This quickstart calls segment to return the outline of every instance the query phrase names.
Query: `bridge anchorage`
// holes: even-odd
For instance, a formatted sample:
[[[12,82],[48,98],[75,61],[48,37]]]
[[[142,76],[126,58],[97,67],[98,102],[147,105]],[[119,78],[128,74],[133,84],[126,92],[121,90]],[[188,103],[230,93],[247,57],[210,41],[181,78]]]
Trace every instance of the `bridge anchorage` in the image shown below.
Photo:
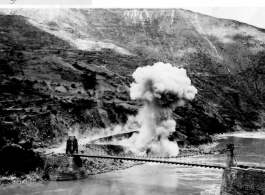
[[[217,169],[225,169],[229,167],[236,167],[236,163],[234,153],[234,145],[232,144],[228,144],[226,148],[224,148],[206,153],[201,153],[189,155],[169,156],[140,156],[112,155],[108,155],[108,154],[104,152],[100,145],[86,145],[85,150],[86,151],[82,151],[83,153],[72,154],[71,156],[73,157],[92,158],[109,159],[122,160],[140,162],[146,162],[155,163],[170,164],[187,166],[196,167],[210,168]],[[227,154],[226,158],[226,166],[225,163],[205,163],[207,162],[205,161],[210,162],[215,160],[211,157],[214,155],[220,155],[224,154]],[[90,154],[93,152],[88,152],[92,150],[97,151],[97,153],[95,154]],[[205,157],[204,161],[201,157]],[[225,156],[223,159],[224,159],[225,162]]]

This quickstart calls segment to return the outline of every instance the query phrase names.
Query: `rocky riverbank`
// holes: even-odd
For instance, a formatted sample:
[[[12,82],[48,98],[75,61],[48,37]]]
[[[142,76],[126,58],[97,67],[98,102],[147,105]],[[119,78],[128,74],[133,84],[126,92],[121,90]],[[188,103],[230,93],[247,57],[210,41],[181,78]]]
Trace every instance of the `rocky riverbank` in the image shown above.
[[[21,176],[17,176],[14,174],[8,176],[4,176],[0,178],[0,185],[5,185],[17,183],[24,184],[24,183],[35,182],[41,181],[45,180],[41,177],[41,173],[39,172],[32,172],[28,174],[22,174]]]
[[[69,168],[69,163],[67,162],[62,162],[60,157],[63,157],[64,160],[69,158],[67,156],[54,154],[49,156],[50,157],[46,157],[46,164],[44,168],[40,167],[38,170],[30,172],[26,174],[20,174],[20,176],[17,172],[13,174],[6,176],[4,176],[0,177],[0,185],[5,185],[17,183],[21,183],[22,184],[32,182],[38,182],[47,180],[51,179],[47,173],[51,173],[50,174],[59,172],[64,173],[73,173],[76,171],[71,168]],[[82,159],[83,163],[83,167],[78,170],[80,172],[84,171],[86,175],[93,175],[118,170],[122,170],[133,166],[140,163],[138,163],[127,161],[107,159]]]
[[[35,168],[36,169],[26,172],[16,170],[11,174],[2,175],[0,178],[0,185],[6,185],[16,183],[20,183],[22,184],[30,182],[38,182],[46,180],[50,180],[49,175],[56,175],[56,173],[68,174],[79,173],[87,175],[93,175],[118,170],[122,170],[133,166],[141,163],[134,162],[121,160],[107,159],[82,158],[82,166],[77,169],[71,165],[72,158],[68,157],[64,154],[48,154],[37,152],[35,152],[34,155],[31,155],[32,159],[30,160],[35,162],[38,158],[38,167],[36,163]],[[103,148],[105,155],[125,155],[124,151],[123,151],[121,146],[105,145]],[[180,150],[180,155],[195,155],[203,153],[205,147],[190,147],[182,148]],[[94,148],[95,155],[98,151],[98,147],[103,147],[95,145]],[[33,154],[33,151],[27,151],[29,152]]]
[[[6,172],[2,171],[2,177],[0,177],[0,185],[5,185],[16,183],[20,183],[37,182],[47,180],[57,180],[60,176],[57,175],[63,174],[65,178],[69,180],[74,179],[87,177],[88,176],[112,171],[125,169],[141,163],[138,163],[129,161],[109,159],[82,158],[82,165],[78,167],[73,166],[74,161],[72,157],[69,157],[61,152],[65,151],[64,144],[59,144],[45,148],[39,148],[32,150],[23,148],[13,144],[5,148],[2,152],[5,156],[4,160],[0,162],[2,163],[1,169],[6,166]],[[93,144],[79,145],[80,152],[89,154],[98,155],[125,156],[133,156],[133,153],[128,154],[123,146],[103,144],[105,145]],[[210,152],[215,143],[210,143],[197,146],[188,145],[188,146],[180,148],[179,156],[187,156],[198,155]],[[78,174],[78,178],[75,178],[74,174]],[[73,178],[70,177],[72,173]],[[21,155],[14,155],[19,154]]]

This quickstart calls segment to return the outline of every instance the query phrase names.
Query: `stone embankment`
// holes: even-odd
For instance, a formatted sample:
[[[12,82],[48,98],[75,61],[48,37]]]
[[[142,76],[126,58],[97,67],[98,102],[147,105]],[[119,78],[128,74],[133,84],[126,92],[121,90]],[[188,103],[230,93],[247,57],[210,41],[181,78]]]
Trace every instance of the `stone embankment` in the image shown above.
[[[232,167],[224,170],[222,183],[221,190],[221,195],[261,195],[265,194],[265,169],[257,168],[250,168],[244,167],[246,168],[236,167]]]

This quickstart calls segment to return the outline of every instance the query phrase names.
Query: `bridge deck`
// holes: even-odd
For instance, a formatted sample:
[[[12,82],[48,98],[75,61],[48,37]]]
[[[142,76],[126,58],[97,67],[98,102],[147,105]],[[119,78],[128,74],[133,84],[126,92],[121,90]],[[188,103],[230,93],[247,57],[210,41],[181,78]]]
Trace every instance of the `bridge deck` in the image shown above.
[[[179,165],[190,166],[201,167],[210,168],[219,169],[223,169],[227,168],[225,166],[217,165],[211,165],[203,164],[191,163],[183,162],[171,161],[161,160],[151,159],[139,158],[125,157],[117,156],[99,155],[93,155],[79,154],[75,154],[71,156],[75,156],[91,158],[96,158],[113,159],[124,160],[133,161],[148,162],[157,163],[172,164]]]

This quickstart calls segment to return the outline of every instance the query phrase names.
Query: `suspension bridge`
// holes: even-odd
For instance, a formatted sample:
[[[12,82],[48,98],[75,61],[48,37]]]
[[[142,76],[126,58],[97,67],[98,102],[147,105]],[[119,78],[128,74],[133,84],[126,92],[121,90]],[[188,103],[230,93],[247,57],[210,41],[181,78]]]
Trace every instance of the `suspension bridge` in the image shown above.
[[[85,146],[86,150],[81,153],[71,155],[74,157],[91,158],[107,159],[122,160],[140,162],[157,163],[168,164],[188,166],[194,167],[198,167],[218,169],[224,169],[228,166],[231,167],[236,165],[235,157],[233,152],[234,148],[233,144],[229,144],[226,148],[224,148],[206,153],[202,153],[198,152],[199,153],[189,155],[169,156],[138,156],[132,155],[130,156],[122,154],[118,155],[110,155],[106,154],[103,149],[99,149],[100,147],[101,146],[97,146],[97,154],[93,154],[89,153],[88,148],[94,147],[96,146]],[[226,163],[222,162],[212,163],[208,163],[210,162],[209,158],[204,158],[207,156],[211,158],[211,156],[216,155],[221,155],[223,154],[227,156],[221,159],[225,159]]]
[[[144,156],[126,155],[125,151],[118,150],[118,152],[112,153],[111,150],[106,150],[107,147],[103,145],[91,144],[87,144],[84,150],[77,154],[72,154],[73,162],[75,161],[74,159],[82,161],[83,158],[90,158],[109,159],[118,160],[133,161],[142,163],[157,163],[194,167],[216,169],[223,170],[220,194],[265,194],[265,167],[262,165],[261,167],[253,165],[249,165],[237,164],[236,159],[234,153],[234,144],[229,144],[224,148],[214,151],[210,151],[206,153],[201,151],[184,153],[186,152],[181,151],[180,155],[176,156],[149,156],[151,155]],[[75,176],[70,178],[81,178],[84,176],[75,173]],[[64,180],[69,177],[62,176],[58,179]]]
[[[80,154],[76,154],[72,156],[75,156],[91,158],[112,159],[125,160],[131,161],[146,162],[156,163],[169,164],[181,165],[188,166],[190,166],[201,167],[219,169],[224,169],[225,167],[226,166],[218,165],[212,165],[202,164],[194,163],[182,162],[172,161],[160,160],[148,158],[138,158],[128,157],[116,156],[112,156],[94,155],[88,155]]]

